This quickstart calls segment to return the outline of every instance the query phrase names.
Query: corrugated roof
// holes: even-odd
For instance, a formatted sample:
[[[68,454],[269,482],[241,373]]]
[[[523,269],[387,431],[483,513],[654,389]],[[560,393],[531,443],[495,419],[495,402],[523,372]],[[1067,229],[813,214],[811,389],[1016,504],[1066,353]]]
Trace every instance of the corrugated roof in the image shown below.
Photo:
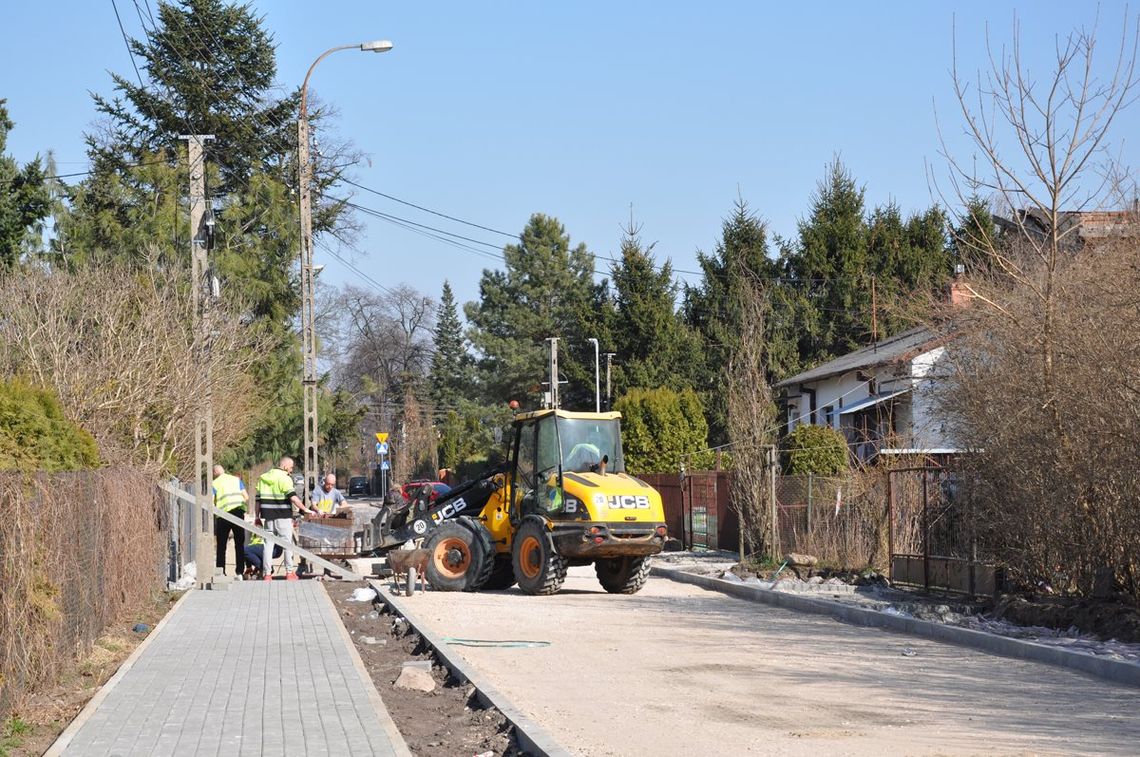
[[[777,383],[777,388],[806,383],[864,368],[886,365],[911,355],[920,353],[934,346],[937,339],[928,328],[920,326],[903,332],[870,346],[859,349]]]

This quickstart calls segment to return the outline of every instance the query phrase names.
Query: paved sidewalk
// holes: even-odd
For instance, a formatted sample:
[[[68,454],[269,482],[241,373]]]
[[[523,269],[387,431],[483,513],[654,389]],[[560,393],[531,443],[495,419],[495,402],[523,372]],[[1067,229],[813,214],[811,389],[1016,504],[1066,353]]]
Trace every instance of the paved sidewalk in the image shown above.
[[[407,755],[407,749],[362,667],[323,587],[316,581],[235,583],[228,591],[194,591],[179,604],[125,674],[108,690],[105,697],[71,737],[62,753],[69,755]]]

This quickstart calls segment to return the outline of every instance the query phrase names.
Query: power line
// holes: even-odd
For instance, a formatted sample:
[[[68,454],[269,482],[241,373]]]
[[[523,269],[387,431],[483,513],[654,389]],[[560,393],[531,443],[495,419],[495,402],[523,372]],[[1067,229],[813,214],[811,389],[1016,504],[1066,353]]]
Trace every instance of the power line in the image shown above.
[[[469,226],[501,235],[513,239],[517,239],[519,235],[510,233],[476,223],[464,220],[411,202],[363,185],[346,178],[341,178],[342,182],[387,199],[422,211],[440,217]]]
[[[129,40],[126,34],[117,6],[116,0],[111,0],[115,16],[118,23],[125,46],[127,50],[137,77],[141,89],[145,89],[140,73],[135,60],[133,51],[130,46]]]

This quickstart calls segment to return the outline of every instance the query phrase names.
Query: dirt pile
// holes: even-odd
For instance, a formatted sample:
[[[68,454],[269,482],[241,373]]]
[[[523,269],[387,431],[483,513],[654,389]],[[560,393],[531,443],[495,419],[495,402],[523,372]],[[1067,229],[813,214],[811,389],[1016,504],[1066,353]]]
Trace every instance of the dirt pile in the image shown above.
[[[1063,630],[1072,628],[1101,637],[1128,643],[1140,643],[1140,609],[1131,605],[1113,601],[1018,595],[1003,597],[994,608],[993,617],[1020,625],[1048,627]]]

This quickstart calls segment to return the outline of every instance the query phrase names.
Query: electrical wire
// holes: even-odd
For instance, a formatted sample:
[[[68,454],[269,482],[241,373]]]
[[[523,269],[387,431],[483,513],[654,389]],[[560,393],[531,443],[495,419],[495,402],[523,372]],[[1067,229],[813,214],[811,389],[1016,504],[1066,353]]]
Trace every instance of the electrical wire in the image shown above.
[[[115,16],[127,51],[139,82],[140,88],[145,89],[133,52],[118,10],[116,0],[111,0]]]

